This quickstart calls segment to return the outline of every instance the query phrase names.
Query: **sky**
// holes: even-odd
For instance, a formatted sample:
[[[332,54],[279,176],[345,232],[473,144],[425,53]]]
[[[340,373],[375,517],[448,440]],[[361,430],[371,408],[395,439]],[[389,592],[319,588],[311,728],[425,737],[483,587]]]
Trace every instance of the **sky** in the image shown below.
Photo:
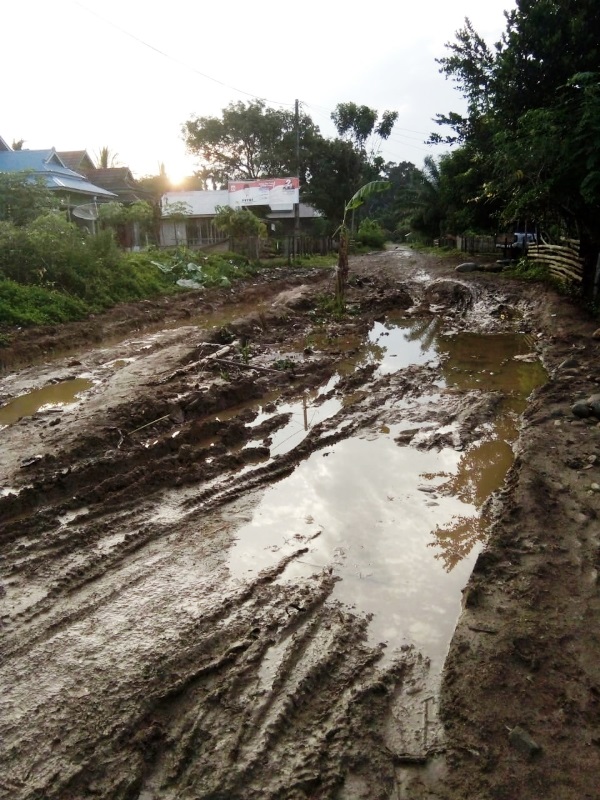
[[[158,173],[161,161],[173,180],[192,174],[199,160],[187,153],[180,129],[185,121],[196,116],[219,116],[229,103],[260,98],[272,106],[293,109],[295,98],[327,137],[336,135],[330,114],[338,103],[350,101],[379,110],[398,110],[398,121],[380,153],[389,162],[411,161],[420,167],[426,155],[440,155],[445,149],[424,144],[435,126],[435,114],[464,110],[459,91],[440,72],[435,59],[446,55],[445,43],[452,41],[468,16],[477,31],[490,45],[498,41],[505,26],[504,10],[514,7],[512,0],[434,0],[349,2],[338,0],[307,0],[291,5],[280,0],[208,2],[204,0],[169,0],[158,3],[139,0],[23,0],[2,4],[0,19],[3,31],[0,64],[2,79],[0,135],[9,144],[22,138],[27,149],[87,150],[94,161],[104,145],[116,156],[116,165],[129,167],[136,177]]]

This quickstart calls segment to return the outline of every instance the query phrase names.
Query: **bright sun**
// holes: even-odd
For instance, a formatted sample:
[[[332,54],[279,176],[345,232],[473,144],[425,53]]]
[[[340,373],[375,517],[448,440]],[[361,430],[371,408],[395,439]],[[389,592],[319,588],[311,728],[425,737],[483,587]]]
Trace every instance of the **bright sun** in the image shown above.
[[[197,168],[191,158],[183,156],[168,161],[166,164],[166,171],[171,183],[174,188],[178,187],[185,179],[193,175]]]

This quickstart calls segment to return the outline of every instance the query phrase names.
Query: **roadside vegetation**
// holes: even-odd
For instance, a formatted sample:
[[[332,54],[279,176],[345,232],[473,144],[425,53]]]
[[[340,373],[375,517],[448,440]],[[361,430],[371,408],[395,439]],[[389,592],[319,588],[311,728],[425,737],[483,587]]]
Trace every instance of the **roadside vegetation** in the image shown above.
[[[68,221],[51,193],[42,185],[24,176],[0,174],[0,327],[56,324],[80,319],[118,304],[193,289],[217,286],[226,287],[236,280],[254,274],[261,265],[233,253],[209,254],[180,247],[164,250],[153,246],[139,252],[124,252],[116,243],[115,230],[125,217],[152,220],[146,208],[124,209],[114,202],[104,207],[100,222],[102,229],[93,234]],[[242,222],[254,221],[257,231],[262,224],[249,212],[243,212]],[[332,265],[333,259],[316,258],[309,260],[317,266]],[[270,266],[280,263],[272,260]]]
[[[381,144],[391,136],[398,113],[343,101],[330,114],[338,135],[325,138],[307,113],[270,108],[262,101],[230,103],[219,117],[193,117],[184,124],[185,145],[205,164],[185,188],[214,189],[226,186],[228,180],[249,180],[277,175],[299,175],[302,201],[310,204],[322,214],[312,222],[315,236],[337,236],[339,249],[360,253],[383,247],[386,241],[409,242],[414,246],[451,242],[458,236],[491,235],[521,230],[542,232],[550,242],[579,241],[584,277],[578,294],[596,305],[600,291],[600,159],[597,143],[600,136],[600,23],[594,0],[517,0],[515,9],[506,13],[506,28],[499,43],[490,47],[467,20],[438,61],[441,73],[454,82],[466,102],[466,112],[438,114],[439,129],[428,140],[450,146],[442,157],[427,156],[420,168],[410,162],[388,163],[380,156]],[[159,204],[138,203],[126,208],[115,202],[103,205],[94,236],[69,223],[51,191],[29,177],[0,174],[0,325],[22,325],[65,321],[124,302],[190,288],[226,284],[256,268],[260,247],[247,251],[257,258],[253,262],[233,256],[206,256],[176,248],[172,253],[150,249],[142,253],[124,253],[115,243],[118,226],[133,221],[156,234]],[[215,224],[231,238],[245,236],[261,242],[273,233],[258,209],[236,211],[222,207]],[[161,174],[140,180],[157,200],[169,187],[162,167]],[[347,204],[364,186],[384,183],[390,190],[365,196],[361,205],[347,211]],[[512,271],[525,279],[545,279],[545,269],[521,264]],[[174,209],[173,214],[185,221],[186,209]]]

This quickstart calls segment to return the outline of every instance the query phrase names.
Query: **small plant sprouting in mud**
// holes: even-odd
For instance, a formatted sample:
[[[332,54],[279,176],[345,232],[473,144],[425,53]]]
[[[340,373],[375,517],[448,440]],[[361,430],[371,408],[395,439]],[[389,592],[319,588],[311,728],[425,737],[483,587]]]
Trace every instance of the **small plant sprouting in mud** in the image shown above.
[[[219,375],[222,380],[226,382],[230,382],[231,379],[229,371],[224,369],[219,370]]]
[[[338,296],[330,296],[320,295],[317,299],[317,303],[318,311],[321,315],[332,316],[335,318],[339,318],[343,316],[345,311],[345,304],[339,300]]]
[[[251,356],[251,352],[249,343],[240,344],[239,349],[240,355],[244,364],[248,364],[250,360]]]
[[[293,370],[296,364],[289,358],[284,359],[280,359],[274,362],[273,367],[274,369],[283,371],[286,370]]]
[[[221,343],[225,344],[229,344],[235,340],[235,334],[226,327],[222,326],[219,332],[219,338]]]

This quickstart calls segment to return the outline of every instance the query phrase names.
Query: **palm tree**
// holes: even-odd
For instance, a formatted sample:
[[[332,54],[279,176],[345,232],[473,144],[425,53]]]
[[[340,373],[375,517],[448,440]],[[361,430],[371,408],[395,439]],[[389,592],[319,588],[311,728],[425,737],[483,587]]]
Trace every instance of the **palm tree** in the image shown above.
[[[97,162],[98,168],[102,169],[113,168],[119,165],[118,158],[118,153],[113,153],[108,146],[102,146],[97,156]]]

